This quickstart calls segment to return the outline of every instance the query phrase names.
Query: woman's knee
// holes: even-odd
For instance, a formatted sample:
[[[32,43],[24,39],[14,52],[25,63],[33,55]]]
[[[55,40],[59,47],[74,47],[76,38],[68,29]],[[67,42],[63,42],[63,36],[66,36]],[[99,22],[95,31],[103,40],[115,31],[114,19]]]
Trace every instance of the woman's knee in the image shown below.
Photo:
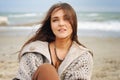
[[[33,79],[31,80],[59,80],[59,77],[57,72],[55,68],[53,68],[55,67],[50,64],[46,63],[45,63],[41,65],[40,65],[36,71],[33,76]]]

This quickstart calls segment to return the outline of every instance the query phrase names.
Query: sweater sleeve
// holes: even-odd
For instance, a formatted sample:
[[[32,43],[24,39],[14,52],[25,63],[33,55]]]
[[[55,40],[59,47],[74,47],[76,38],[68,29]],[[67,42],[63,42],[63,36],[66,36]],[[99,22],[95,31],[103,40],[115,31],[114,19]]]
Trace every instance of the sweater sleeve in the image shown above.
[[[91,77],[92,70],[93,64],[93,59],[92,55],[88,52],[86,53],[85,53],[80,56],[75,60],[74,60],[72,64],[71,62],[71,66],[70,64],[67,69],[64,74],[66,74],[64,76],[64,80],[92,80],[90,79]]]
[[[33,74],[39,65],[43,63],[42,55],[41,55],[37,53],[25,53],[21,58],[19,65],[19,67],[18,71],[17,76],[16,75],[17,80],[31,80]]]

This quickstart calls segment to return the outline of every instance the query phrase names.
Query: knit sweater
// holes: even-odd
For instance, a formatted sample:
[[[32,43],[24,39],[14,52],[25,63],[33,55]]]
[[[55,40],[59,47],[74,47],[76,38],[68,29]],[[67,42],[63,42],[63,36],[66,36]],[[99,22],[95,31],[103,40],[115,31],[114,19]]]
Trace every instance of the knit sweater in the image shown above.
[[[73,40],[72,46],[71,46],[69,51],[64,60],[60,65],[58,69],[58,73],[61,80],[92,80],[90,79],[91,77],[92,70],[93,64],[93,59],[91,54],[88,49],[85,48],[79,45],[75,42]],[[21,56],[20,62],[19,65],[18,74],[17,72],[16,78],[22,80],[31,80],[32,77],[34,73],[39,66],[44,63],[50,63],[51,65],[51,59],[48,46],[48,42],[36,41],[31,43],[30,43],[24,47],[22,51],[20,56]]]

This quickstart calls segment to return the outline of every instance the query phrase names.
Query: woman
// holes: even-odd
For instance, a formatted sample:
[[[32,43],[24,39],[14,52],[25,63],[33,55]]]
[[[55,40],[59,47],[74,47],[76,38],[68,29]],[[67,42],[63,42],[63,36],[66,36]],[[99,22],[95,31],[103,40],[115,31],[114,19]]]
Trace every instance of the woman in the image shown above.
[[[53,5],[49,10],[45,18],[42,23],[42,26],[38,29],[36,33],[31,39],[26,42],[21,50],[20,57],[20,64],[17,76],[16,75],[16,79],[21,80],[32,80],[30,79],[37,80],[90,80],[91,76],[92,69],[93,63],[92,53],[84,46],[78,41],[77,32],[77,19],[76,14],[73,8],[67,3],[60,3]]]

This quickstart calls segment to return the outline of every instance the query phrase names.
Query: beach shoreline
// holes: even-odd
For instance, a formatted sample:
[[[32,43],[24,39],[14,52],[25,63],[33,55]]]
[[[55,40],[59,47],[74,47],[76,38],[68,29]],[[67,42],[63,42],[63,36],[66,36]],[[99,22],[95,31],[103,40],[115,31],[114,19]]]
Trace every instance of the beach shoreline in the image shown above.
[[[81,36],[83,37],[79,37],[80,42],[86,46],[91,50],[92,50],[94,57],[93,55],[94,62],[94,66],[93,71],[92,80],[120,80],[120,57],[119,59],[120,53],[119,55],[120,51],[119,49],[120,45],[120,38],[106,37],[103,38],[99,37],[85,37]],[[0,80],[9,80],[15,77],[16,73],[17,73],[18,65],[18,53],[15,52],[19,51],[22,46],[28,39],[28,37],[24,36],[0,36],[0,67]]]

